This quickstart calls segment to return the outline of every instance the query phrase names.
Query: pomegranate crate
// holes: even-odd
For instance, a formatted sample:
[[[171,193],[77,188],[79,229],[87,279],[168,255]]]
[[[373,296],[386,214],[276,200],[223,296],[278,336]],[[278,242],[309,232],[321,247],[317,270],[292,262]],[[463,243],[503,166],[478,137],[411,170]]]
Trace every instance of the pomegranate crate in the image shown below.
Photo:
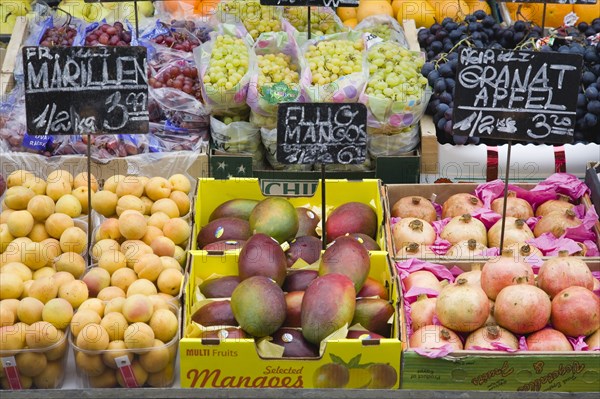
[[[600,376],[600,349],[580,351],[539,351],[519,350],[510,352],[497,350],[451,350],[430,358],[420,355],[409,344],[408,326],[406,321],[409,311],[405,306],[403,297],[402,309],[401,338],[405,349],[402,355],[402,374],[401,389],[428,390],[435,389],[439,390],[500,391],[585,392],[598,392],[598,383]],[[450,270],[455,267],[468,272],[476,263],[471,262],[449,263],[435,262]],[[600,272],[600,263],[597,259],[585,261],[593,272]],[[403,267],[397,265],[399,271]]]
[[[474,183],[440,183],[436,184],[424,184],[416,185],[402,184],[384,185],[385,194],[384,198],[386,209],[386,214],[390,216],[386,221],[386,233],[388,249],[392,257],[398,260],[407,259],[394,244],[391,221],[392,209],[393,205],[400,199],[404,197],[419,196],[432,200],[441,205],[452,195],[460,193],[468,193],[473,194],[478,185]],[[424,259],[435,259],[441,261],[447,261],[459,260],[459,257],[445,257],[441,255],[437,255],[430,251],[419,250],[417,257]],[[586,194],[581,197],[577,202],[584,205],[586,212],[593,207],[590,196]],[[593,231],[595,235],[595,243],[600,249],[600,225],[597,221],[593,227]],[[530,183],[515,183],[514,186],[528,191],[537,185]],[[487,257],[481,256],[471,256],[468,260],[479,259],[484,259]],[[599,256],[587,256],[586,259],[600,260]]]

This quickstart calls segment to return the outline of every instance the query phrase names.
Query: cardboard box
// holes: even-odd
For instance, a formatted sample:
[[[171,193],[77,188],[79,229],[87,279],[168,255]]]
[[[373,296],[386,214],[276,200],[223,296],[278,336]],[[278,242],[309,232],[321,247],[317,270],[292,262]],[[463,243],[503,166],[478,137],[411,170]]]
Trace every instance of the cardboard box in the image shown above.
[[[377,339],[373,340],[347,339],[332,340],[327,342],[323,355],[319,358],[261,358],[257,353],[254,339],[214,339],[188,338],[184,335],[179,344],[180,356],[181,388],[314,388],[315,374],[319,368],[333,362],[349,364],[351,370],[373,363],[385,365],[388,372],[394,371],[399,377],[402,344],[397,338]],[[198,279],[205,279],[213,274],[230,275],[238,275],[237,254],[209,255],[203,251],[191,251],[192,259],[191,272],[186,289],[184,327],[189,328],[191,321],[191,313],[195,300],[195,287]],[[386,284],[390,289],[390,298],[396,307],[399,300],[396,281],[391,275],[386,254],[381,252],[372,252],[371,257],[371,265],[370,276]],[[362,388],[370,382],[372,369],[361,368],[369,371],[364,380],[351,377],[366,374],[361,371],[350,371],[350,380],[346,387]],[[397,337],[398,331],[397,316],[392,327],[392,337]],[[399,378],[392,384],[387,388],[399,388]]]
[[[13,72],[15,67],[16,59],[21,56],[21,47],[28,34],[28,19],[24,16],[18,16],[16,19],[13,31],[8,45],[1,63],[0,78],[0,102],[5,101],[6,97],[15,86],[15,81]]]
[[[484,351],[468,350],[452,352],[442,358],[429,359],[418,354],[407,345],[408,338],[405,321],[401,325],[401,337],[406,349],[401,356],[403,357],[401,389],[432,390],[523,391],[591,392],[599,392],[600,352],[562,352],[543,352],[521,351],[511,353],[500,351]],[[450,268],[455,265],[466,271],[470,270],[473,263],[447,263],[437,262]],[[600,270],[600,261],[595,260],[587,262],[592,270]]]
[[[600,162],[590,162],[587,169],[585,181],[586,185],[590,188],[591,192],[590,197],[594,207],[595,207],[597,213],[600,215]]]
[[[400,185],[384,185],[385,192],[384,199],[387,215],[391,216],[391,209],[395,202],[404,197],[416,195],[433,200],[439,204],[442,204],[451,196],[458,193],[473,193],[478,184],[472,183],[436,183],[438,184]],[[397,252],[393,240],[391,232],[391,228],[388,217],[386,225],[386,233],[388,250],[395,259]],[[517,184],[510,182],[513,184],[524,189],[529,190],[536,186],[536,184],[530,183],[521,183]],[[596,243],[600,249],[600,228],[597,222],[594,229],[596,236]],[[589,197],[584,196],[581,201],[588,207],[590,207]],[[439,256],[435,257],[440,260]]]
[[[255,178],[221,180],[209,179],[200,179],[198,186],[198,191],[195,208],[194,226],[191,249],[197,249],[196,239],[200,228],[208,223],[210,214],[220,205],[229,200],[239,198],[261,200],[266,198],[265,194],[269,195],[292,196],[288,199],[295,207],[308,206],[316,213],[320,215],[322,201],[320,181],[284,180],[275,179],[271,180],[259,180]],[[385,218],[381,192],[381,186],[378,180],[371,179],[360,181],[334,180],[326,180],[326,206],[331,207],[336,207],[347,202],[355,201],[370,205],[376,211],[378,222],[378,227],[376,239],[381,249],[385,250],[384,222]]]

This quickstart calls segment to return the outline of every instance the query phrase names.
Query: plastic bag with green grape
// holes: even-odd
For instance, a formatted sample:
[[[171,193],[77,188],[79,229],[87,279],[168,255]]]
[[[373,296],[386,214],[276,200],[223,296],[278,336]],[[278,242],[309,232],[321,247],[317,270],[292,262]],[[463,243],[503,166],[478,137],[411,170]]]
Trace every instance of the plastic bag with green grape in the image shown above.
[[[253,159],[253,169],[262,169],[264,156],[260,136],[259,128],[255,126],[240,116],[226,116],[219,119],[214,117],[210,117],[211,137],[216,150],[222,151],[227,153],[238,154],[252,155]]]
[[[373,128],[367,127],[368,152],[371,158],[376,158],[380,156],[396,156],[405,154],[414,150],[419,143],[420,139],[419,123],[411,126],[399,128],[392,128],[388,126],[387,128]]]
[[[387,15],[380,14],[382,15],[373,15],[363,19],[354,29],[355,30],[376,35],[385,41],[393,41],[398,43],[404,47],[409,48],[403,29],[400,25],[397,20]]]
[[[359,101],[365,104],[367,108],[367,126],[377,128],[383,128],[389,125],[392,128],[402,128],[416,124],[425,112],[431,93],[427,80],[420,71],[425,59],[424,54],[408,50],[396,42],[386,41],[372,45],[367,51],[367,59],[369,71],[368,81]]]
[[[342,22],[331,7],[311,7],[311,38],[314,38],[326,35],[348,31],[348,29]],[[288,32],[294,36],[298,43],[301,47],[308,39],[308,14],[307,7],[290,6],[288,7],[283,7],[283,12],[284,18],[290,23],[285,28]]]
[[[221,0],[218,5],[215,14],[220,23],[234,23],[241,22],[254,41],[263,33],[268,32],[275,32],[282,31],[283,10],[282,7],[265,6],[261,5],[259,0]]]

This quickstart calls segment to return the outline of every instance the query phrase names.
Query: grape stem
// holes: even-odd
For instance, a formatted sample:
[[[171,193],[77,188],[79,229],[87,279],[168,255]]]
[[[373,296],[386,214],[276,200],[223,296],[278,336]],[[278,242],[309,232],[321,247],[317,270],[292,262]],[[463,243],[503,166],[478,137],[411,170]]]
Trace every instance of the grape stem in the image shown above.
[[[469,47],[473,47],[473,42],[471,42],[470,37],[465,37],[459,41],[451,48],[449,52],[440,54],[440,58],[434,62],[435,64],[436,69],[441,61],[444,60],[444,62],[447,61],[446,55],[450,54],[451,53],[457,49],[458,47],[464,43],[466,43]]]

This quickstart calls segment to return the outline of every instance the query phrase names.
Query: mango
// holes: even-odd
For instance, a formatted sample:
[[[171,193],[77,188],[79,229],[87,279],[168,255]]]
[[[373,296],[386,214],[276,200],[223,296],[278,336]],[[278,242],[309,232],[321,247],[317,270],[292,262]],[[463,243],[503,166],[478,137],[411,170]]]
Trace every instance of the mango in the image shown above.
[[[225,217],[212,221],[203,227],[198,234],[197,239],[197,244],[199,249],[203,249],[207,245],[218,241],[229,240],[247,240],[251,235],[250,224],[244,219]]]
[[[231,306],[234,316],[239,323],[240,327],[247,333],[256,337],[262,337],[270,335],[279,329],[282,325],[286,316],[286,303],[284,294],[279,285],[269,278],[264,276],[253,276],[242,281],[236,288],[232,294],[231,301]]]
[[[394,308],[387,300],[372,298],[363,298],[357,300],[352,324],[356,324],[358,323],[368,330],[383,336],[388,337],[390,336],[390,324],[387,322],[394,313]]]
[[[332,213],[326,218],[326,228],[327,242],[331,242],[347,233],[361,233],[375,239],[377,231],[377,216],[374,209],[369,205],[357,202],[348,202],[334,209]]]
[[[316,278],[307,288],[303,298],[301,312],[301,324],[303,336],[310,342],[318,346],[322,340],[345,325],[351,323],[354,314],[356,302],[355,297],[356,293],[353,282],[345,275],[336,273],[332,273]]]
[[[209,222],[220,218],[229,217],[239,218],[241,219],[248,220],[252,211],[259,202],[258,200],[246,199],[235,199],[224,202],[220,205],[210,214],[209,218]]]
[[[282,328],[275,332],[272,337],[272,343],[284,347],[283,357],[319,357],[319,348],[307,341],[299,330],[290,328]]]
[[[365,234],[359,233],[354,233],[349,235],[355,238],[366,247],[368,251],[377,251],[381,250],[380,246],[379,245],[374,239],[369,236]]]
[[[314,270],[299,270],[295,271],[290,271],[287,276],[282,287],[285,292],[300,291],[305,291],[308,286],[312,281],[318,277],[318,271]]]
[[[250,229],[254,234],[261,233],[268,235],[276,239],[280,243],[290,240],[295,237],[299,227],[298,216],[294,207],[287,199],[278,197],[271,197],[260,201],[252,211],[249,218]]]
[[[320,217],[309,209],[302,207],[297,207],[296,210],[298,216],[299,224],[298,230],[295,237],[309,236],[318,237],[316,230],[316,228],[320,221]]]
[[[244,331],[239,328],[224,328],[224,329],[208,331],[203,331],[201,335],[202,339],[208,338],[217,339],[239,339],[246,338],[247,336]]]
[[[210,279],[202,282],[199,287],[202,294],[207,298],[229,298],[234,290],[240,282],[242,280],[237,276],[225,276],[218,278]]]
[[[319,367],[314,373],[313,378],[313,382],[314,388],[344,388],[350,381],[350,374],[348,368],[341,364],[333,363],[329,363]]]
[[[246,242],[245,240],[222,240],[224,241],[219,241],[211,243],[205,246],[202,250],[211,251],[219,251],[238,250],[242,248]]]
[[[203,326],[239,326],[233,314],[230,301],[225,300],[223,301],[217,301],[211,302],[199,308],[192,316],[192,321],[193,321]]]
[[[357,294],[357,298],[370,297],[378,297],[387,300],[388,298],[388,292],[384,285],[378,281],[368,276],[361,290]]]
[[[319,238],[311,236],[296,237],[290,244],[290,246],[286,254],[288,267],[291,267],[298,259],[302,259],[309,264],[311,264],[319,260],[322,247],[322,242]]]
[[[394,387],[398,378],[398,374],[394,368],[388,364],[377,363],[369,365],[368,370],[371,374],[371,381],[367,388],[370,389],[389,389]]]
[[[284,322],[283,326],[288,327],[301,327],[301,310],[302,300],[304,295],[304,291],[295,291],[287,293],[285,296],[286,304],[286,318]]]
[[[246,243],[240,252],[238,265],[239,269],[239,276],[242,281],[253,276],[264,276],[272,279],[281,287],[286,276],[287,264],[285,253],[278,243],[272,238],[264,234],[254,234]]]
[[[321,259],[319,270],[319,277],[331,273],[338,273],[346,275],[353,281],[356,291],[359,292],[368,276],[370,268],[370,260],[368,250],[353,237],[343,236],[335,240],[335,242],[326,249]]]

